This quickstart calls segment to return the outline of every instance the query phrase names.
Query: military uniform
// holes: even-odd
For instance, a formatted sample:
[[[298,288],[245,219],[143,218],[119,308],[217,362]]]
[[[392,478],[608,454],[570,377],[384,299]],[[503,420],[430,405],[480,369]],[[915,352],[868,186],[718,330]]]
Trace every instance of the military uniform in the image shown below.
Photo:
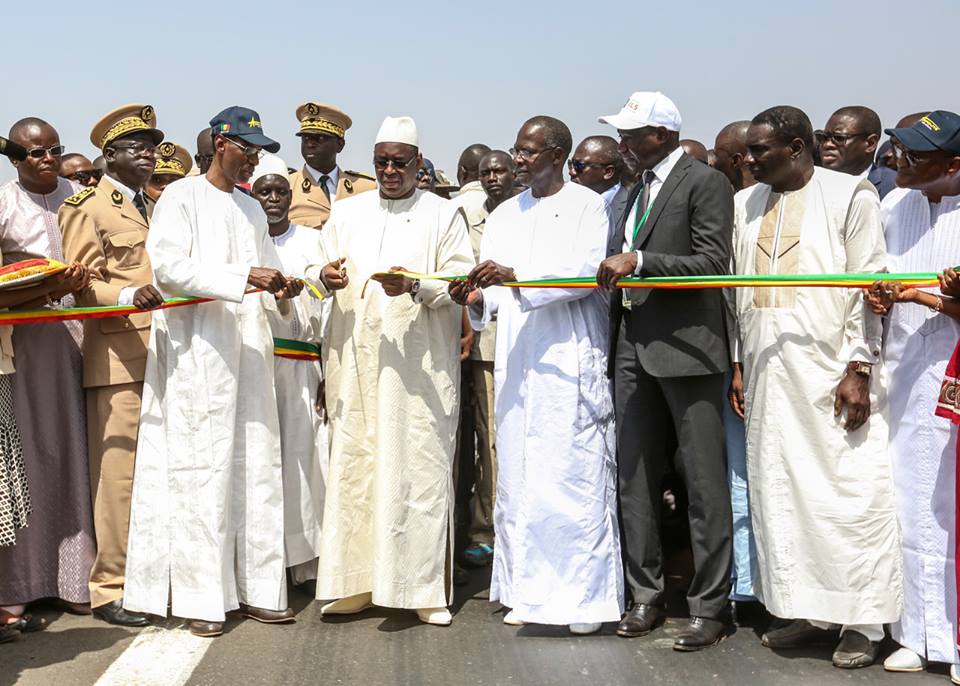
[[[83,361],[83,380],[87,395],[88,442],[98,554],[90,578],[91,605],[95,608],[122,599],[132,481],[137,441],[141,398],[151,321],[149,311],[128,316],[84,320]],[[58,213],[66,261],[79,261],[91,270],[91,285],[76,297],[80,306],[116,306],[122,297],[132,300],[131,290],[154,282],[145,244],[149,224],[133,202],[108,176],[104,176],[96,187],[86,188],[66,200]],[[130,133],[146,130],[162,140],[162,133],[155,129],[155,116],[150,106],[132,105],[111,112],[96,125],[90,139],[100,148]]]
[[[329,217],[332,204],[327,194],[319,184],[320,180],[306,164],[302,169],[292,174],[290,180],[292,196],[289,217],[291,223],[320,229]],[[300,106],[295,113],[300,123],[300,129],[296,135],[301,136],[305,134],[329,134],[343,139],[346,131],[352,124],[350,117],[338,109],[331,106],[309,102]],[[377,185],[374,177],[357,172],[338,169],[337,191],[333,194],[334,202],[364,192],[376,189]]]
[[[193,166],[191,155],[186,149],[172,142],[166,141],[157,146],[155,166],[153,175],[180,178],[187,176],[190,172]],[[148,219],[152,218],[153,210],[161,194],[160,191],[151,192],[145,188],[144,197]]]

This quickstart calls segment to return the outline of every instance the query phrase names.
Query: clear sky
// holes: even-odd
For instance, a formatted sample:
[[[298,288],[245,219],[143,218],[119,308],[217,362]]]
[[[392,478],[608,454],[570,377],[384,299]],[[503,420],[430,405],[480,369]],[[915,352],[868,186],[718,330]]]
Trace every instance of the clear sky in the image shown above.
[[[804,108],[818,128],[839,105],[864,104],[877,110],[886,127],[910,111],[940,108],[960,111],[954,45],[960,5],[956,0],[869,0],[782,2],[623,0],[473,2],[391,2],[341,3],[276,0],[217,2],[7,2],[3,14],[0,132],[22,116],[40,116],[56,126],[67,149],[95,156],[88,133],[97,119],[112,108],[130,102],[152,103],[168,139],[194,150],[196,135],[220,109],[236,103],[258,109],[267,134],[282,142],[281,154],[290,166],[300,166],[295,108],[308,99],[337,105],[354,118],[340,166],[370,172],[373,137],[384,116],[412,115],[418,123],[423,153],[452,175],[461,149],[476,141],[508,149],[524,119],[537,114],[554,115],[569,124],[575,141],[594,133],[616,133],[595,120],[598,115],[616,112],[634,90],[662,90],[677,103],[683,118],[683,137],[694,137],[710,146],[720,127],[780,103]],[[0,181],[15,177],[13,166],[0,159]]]

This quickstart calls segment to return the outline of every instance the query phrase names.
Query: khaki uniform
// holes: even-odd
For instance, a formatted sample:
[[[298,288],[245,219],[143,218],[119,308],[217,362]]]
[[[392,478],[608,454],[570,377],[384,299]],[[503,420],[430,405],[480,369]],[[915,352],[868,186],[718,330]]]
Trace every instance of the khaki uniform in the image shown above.
[[[91,606],[97,607],[122,598],[132,481],[137,442],[141,397],[151,321],[150,312],[84,321],[83,362],[83,381],[86,389],[89,455],[98,551],[90,579]],[[91,269],[91,286],[76,297],[80,306],[116,306],[122,288],[139,287],[154,282],[145,244],[148,225],[132,202],[104,177],[96,187],[85,189],[65,201],[59,212],[64,254],[67,261],[79,261]]]
[[[305,167],[290,176],[292,196],[289,218],[291,223],[320,229],[329,217],[331,208],[331,203],[321,188],[317,187],[318,179],[315,179],[309,169]],[[340,200],[351,197],[360,193],[376,189],[377,185],[374,177],[351,171],[340,170],[335,199]]]

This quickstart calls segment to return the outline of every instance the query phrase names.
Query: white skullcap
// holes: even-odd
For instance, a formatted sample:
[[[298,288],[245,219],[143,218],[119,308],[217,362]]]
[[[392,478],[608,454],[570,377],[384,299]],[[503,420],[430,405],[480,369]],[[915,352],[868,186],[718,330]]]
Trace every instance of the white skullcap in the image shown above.
[[[289,174],[288,169],[285,163],[279,156],[269,153],[264,153],[262,157],[259,161],[249,182],[251,188],[257,180],[265,176],[275,174],[288,178]]]
[[[666,128],[667,130],[679,132],[681,128],[681,116],[674,102],[662,93],[658,92],[634,92],[618,114],[602,116],[598,118],[599,122],[611,125],[620,130],[628,130],[637,129],[649,126]]]
[[[416,124],[413,118],[407,116],[395,117],[388,116],[384,120],[378,132],[375,140],[375,144],[391,142],[407,144],[418,148],[418,137]]]

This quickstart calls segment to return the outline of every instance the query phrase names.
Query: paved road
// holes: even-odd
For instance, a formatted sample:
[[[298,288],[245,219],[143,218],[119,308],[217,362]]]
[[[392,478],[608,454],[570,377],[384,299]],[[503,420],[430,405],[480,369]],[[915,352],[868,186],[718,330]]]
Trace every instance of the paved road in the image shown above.
[[[294,591],[290,600],[299,613],[295,625],[267,626],[251,621],[227,623],[227,634],[217,639],[196,639],[170,621],[165,628],[138,632],[112,627],[85,617],[51,614],[52,624],[48,631],[27,636],[12,644],[0,645],[0,683],[33,686],[70,686],[74,684],[184,684],[412,684],[421,685],[566,684],[598,686],[606,684],[725,684],[776,686],[829,686],[833,684],[899,684],[909,686],[950,683],[945,672],[901,676],[885,673],[879,665],[851,672],[834,669],[829,662],[829,648],[777,654],[760,646],[756,627],[743,626],[716,649],[684,655],[671,650],[672,637],[682,625],[679,619],[669,619],[663,629],[647,637],[629,640],[616,637],[610,624],[598,636],[572,637],[562,628],[529,626],[518,629],[503,625],[497,607],[488,603],[484,573],[475,572],[470,585],[461,592],[452,628],[422,626],[412,613],[374,609],[352,618],[324,621],[319,616],[319,604]]]

